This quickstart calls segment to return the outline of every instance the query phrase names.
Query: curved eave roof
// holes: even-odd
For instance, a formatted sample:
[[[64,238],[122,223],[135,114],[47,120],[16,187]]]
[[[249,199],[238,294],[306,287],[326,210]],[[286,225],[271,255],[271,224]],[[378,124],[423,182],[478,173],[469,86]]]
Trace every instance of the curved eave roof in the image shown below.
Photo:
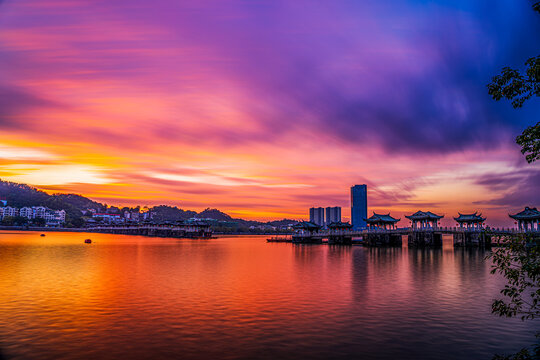
[[[509,214],[510,217],[517,220],[533,220],[540,219],[540,211],[538,211],[537,208],[524,207],[526,208],[522,211],[514,215]]]
[[[417,212],[411,215],[405,216],[407,218],[411,220],[436,220],[440,219],[444,217],[444,215],[437,215],[429,211],[425,212],[421,211],[417,211]]]
[[[329,224],[328,223],[328,228],[332,228],[330,229],[337,228],[352,228],[352,226],[350,223],[346,222],[333,222]]]
[[[459,215],[458,217],[454,217],[455,221],[460,222],[482,222],[486,220],[486,218],[482,217],[481,214],[474,213],[472,214],[464,214],[458,213]]]
[[[400,219],[393,218],[390,214],[391,213],[385,214],[381,214],[373,213],[373,215],[369,218],[364,220],[369,223],[394,223],[400,221]]]
[[[294,227],[292,228],[296,229],[315,230],[319,229],[322,227],[312,222],[301,222],[292,226]]]

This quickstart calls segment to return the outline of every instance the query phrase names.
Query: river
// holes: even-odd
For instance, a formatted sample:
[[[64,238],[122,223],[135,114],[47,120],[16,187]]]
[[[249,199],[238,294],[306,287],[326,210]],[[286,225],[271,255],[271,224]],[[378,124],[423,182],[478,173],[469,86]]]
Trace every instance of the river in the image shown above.
[[[42,238],[39,233],[2,231],[0,238],[0,358],[6,359],[391,359],[490,359],[496,353],[514,352],[534,342],[534,323],[492,316],[490,305],[504,283],[503,279],[490,273],[490,262],[484,259],[486,251],[454,249],[450,238],[445,237],[443,249],[425,250],[402,248],[380,249],[357,246],[299,245],[287,243],[266,243],[264,236],[229,236],[206,240],[193,240],[102,234],[50,232]],[[92,238],[93,244],[83,244],[86,238]]]

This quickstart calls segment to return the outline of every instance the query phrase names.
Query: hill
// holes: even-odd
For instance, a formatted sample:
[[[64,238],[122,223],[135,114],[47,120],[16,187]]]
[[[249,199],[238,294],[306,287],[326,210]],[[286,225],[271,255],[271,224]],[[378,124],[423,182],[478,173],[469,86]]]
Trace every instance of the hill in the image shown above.
[[[68,222],[81,218],[83,214],[82,211],[88,208],[93,208],[99,211],[107,207],[106,205],[96,202],[82,196],[73,194],[58,194],[50,195],[29,185],[10,182],[0,180],[0,198],[7,200],[9,206],[20,208],[22,207],[43,206],[56,210],[65,209]],[[74,222],[79,225],[80,220]]]
[[[82,217],[84,212],[88,209],[93,209],[99,212],[104,212],[108,210],[117,213],[121,213],[120,209],[97,202],[83,196],[75,194],[48,194],[29,185],[5,181],[0,180],[0,199],[6,199],[9,206],[20,208],[22,207],[43,206],[56,210],[64,209],[66,212],[66,222],[68,226],[81,226],[85,223]],[[152,214],[152,219],[157,222],[173,222],[192,218],[211,219],[221,222],[227,222],[237,230],[241,228],[246,228],[253,225],[267,224],[277,226],[295,223],[297,221],[285,219],[273,221],[265,223],[256,221],[233,218],[229,215],[215,208],[208,208],[198,213],[195,211],[181,209],[175,206],[159,205],[149,209]]]
[[[213,209],[207,208],[205,210],[199,213],[198,213],[196,217],[202,219],[208,218],[220,221],[233,221],[233,218],[227,214],[226,214],[222,212],[217,209]]]

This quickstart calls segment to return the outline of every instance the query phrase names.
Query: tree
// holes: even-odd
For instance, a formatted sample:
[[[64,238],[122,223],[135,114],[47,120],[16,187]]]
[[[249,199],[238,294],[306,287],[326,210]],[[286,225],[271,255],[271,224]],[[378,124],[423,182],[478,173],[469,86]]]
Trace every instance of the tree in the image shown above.
[[[501,74],[494,76],[491,83],[487,85],[489,95],[498,102],[503,98],[510,100],[514,108],[521,108],[525,101],[533,97],[540,97],[540,55],[526,60],[524,72],[507,67],[503,68]],[[540,121],[535,125],[529,126],[516,139],[516,143],[521,146],[521,152],[526,156],[526,160],[530,163],[540,159]],[[540,13],[540,2],[536,2],[533,6],[534,10]]]
[[[500,247],[494,250],[490,256],[493,261],[492,273],[499,273],[506,278],[507,283],[500,293],[506,298],[495,300],[492,304],[492,312],[501,316],[511,317],[520,316],[522,320],[531,320],[540,317],[540,239],[538,235],[529,234],[511,235],[504,239]],[[487,85],[489,94],[497,101],[503,98],[511,100],[513,108],[519,108],[523,106],[524,102],[533,97],[540,97],[540,56],[530,58],[526,61],[524,72],[507,67],[503,68],[501,74],[493,77],[491,83]],[[521,151],[526,157],[527,162],[531,163],[540,159],[540,121],[528,127],[516,139],[516,143],[521,146]],[[513,355],[507,356],[497,356],[493,359],[501,360],[540,359],[540,343],[533,348],[532,354],[527,348]],[[533,10],[540,13],[540,1],[533,4]],[[540,333],[536,336],[540,337]]]
[[[36,218],[32,220],[33,224],[33,225],[37,226],[41,226],[41,227],[46,225],[46,220],[43,218]]]
[[[533,233],[524,233],[526,234],[510,235],[503,238],[489,256],[493,260],[492,274],[499,273],[508,281],[505,287],[500,291],[504,298],[495,300],[492,304],[492,312],[500,316],[509,317],[519,316],[523,320],[532,320],[540,317],[540,238]],[[536,345],[531,354],[527,348],[513,355],[505,357],[498,355],[494,358],[498,360],[525,359],[540,359],[540,346]]]
[[[490,255],[493,261],[493,267],[490,273],[498,273],[506,277],[507,283],[501,292],[506,298],[506,300],[501,299],[493,301],[492,308],[493,313],[503,316],[509,317],[520,316],[522,320],[540,318],[540,239],[531,233],[526,233],[513,236],[506,237]]]

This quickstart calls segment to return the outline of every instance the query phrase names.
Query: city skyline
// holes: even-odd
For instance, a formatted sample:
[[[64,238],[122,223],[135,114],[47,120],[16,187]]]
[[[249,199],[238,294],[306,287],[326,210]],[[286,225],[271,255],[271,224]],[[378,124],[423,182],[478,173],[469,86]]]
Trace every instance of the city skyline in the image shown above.
[[[423,209],[448,215],[441,222],[458,213],[482,212],[492,225],[513,226],[507,215],[540,203],[540,165],[526,163],[513,139],[534,119],[540,108],[536,98],[517,111],[507,101],[496,102],[487,94],[486,83],[506,65],[522,69],[524,61],[536,52],[535,42],[519,41],[540,30],[539,22],[528,1],[498,2],[441,1],[436,4],[399,1],[389,4],[337,2],[315,4],[308,2],[230,2],[222,5],[162,0],[155,3],[58,1],[0,2],[0,179],[31,184],[48,192],[77,193],[114,206],[167,204],[189,209],[217,208],[235,217],[260,220],[305,218],[305,209],[317,203],[343,207],[343,218],[350,220],[348,187],[357,183],[369,185],[370,211],[391,212],[399,218]]]

